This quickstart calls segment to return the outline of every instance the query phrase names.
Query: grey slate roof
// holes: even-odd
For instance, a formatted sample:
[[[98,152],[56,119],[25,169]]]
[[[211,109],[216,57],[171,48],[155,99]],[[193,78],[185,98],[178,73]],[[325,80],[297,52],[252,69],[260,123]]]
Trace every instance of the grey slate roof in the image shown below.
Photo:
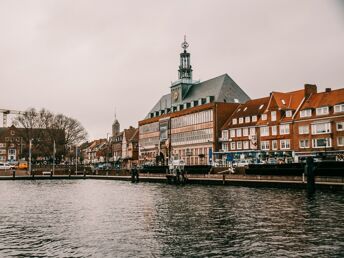
[[[239,103],[243,103],[250,99],[248,95],[227,75],[229,74],[224,74],[219,76],[197,84],[193,85],[189,90],[184,98],[182,103],[185,103],[197,100],[201,98],[205,98],[208,96],[214,96],[214,102],[220,102],[235,103],[235,99],[237,99]],[[160,99],[147,115],[146,118],[148,118],[150,113],[166,109],[167,108],[171,108],[171,94],[166,94],[160,98]]]

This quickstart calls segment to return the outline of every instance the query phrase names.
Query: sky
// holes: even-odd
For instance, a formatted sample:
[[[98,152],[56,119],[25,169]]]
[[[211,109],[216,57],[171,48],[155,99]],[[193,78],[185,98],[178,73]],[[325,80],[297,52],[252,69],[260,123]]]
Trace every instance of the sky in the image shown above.
[[[125,1],[109,0],[35,0],[26,1],[0,0],[0,109],[25,110],[32,107],[38,109],[45,108],[55,113],[61,113],[79,120],[89,133],[89,139],[105,138],[111,131],[115,110],[122,129],[137,125],[146,115],[163,94],[169,93],[171,82],[176,80],[182,41],[186,33],[193,69],[193,79],[203,81],[226,73],[252,98],[268,96],[271,91],[289,91],[303,88],[305,83],[317,84],[318,90],[344,88],[344,0],[192,0],[156,1],[150,0]]]

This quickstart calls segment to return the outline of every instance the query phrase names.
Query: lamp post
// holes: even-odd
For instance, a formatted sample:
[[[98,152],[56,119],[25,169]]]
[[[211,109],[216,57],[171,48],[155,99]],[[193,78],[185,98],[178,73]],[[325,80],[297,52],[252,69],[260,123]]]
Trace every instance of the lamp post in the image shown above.
[[[30,139],[29,142],[29,172],[31,176],[32,173],[32,163],[31,165],[32,161],[32,139]]]

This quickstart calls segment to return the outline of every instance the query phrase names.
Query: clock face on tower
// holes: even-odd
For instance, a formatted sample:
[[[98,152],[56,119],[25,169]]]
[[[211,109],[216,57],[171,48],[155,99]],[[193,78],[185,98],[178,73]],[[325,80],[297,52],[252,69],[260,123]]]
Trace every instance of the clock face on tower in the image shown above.
[[[173,94],[173,100],[176,101],[177,101],[179,96],[179,92],[178,91],[174,91]]]

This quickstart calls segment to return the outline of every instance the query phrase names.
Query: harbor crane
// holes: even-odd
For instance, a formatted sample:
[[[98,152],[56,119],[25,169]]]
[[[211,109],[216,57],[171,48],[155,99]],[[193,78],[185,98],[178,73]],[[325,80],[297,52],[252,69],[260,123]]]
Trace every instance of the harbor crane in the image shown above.
[[[0,113],[4,114],[3,115],[3,127],[7,127],[7,115],[12,114],[24,114],[24,112],[22,111],[11,110],[5,109],[0,109]]]

